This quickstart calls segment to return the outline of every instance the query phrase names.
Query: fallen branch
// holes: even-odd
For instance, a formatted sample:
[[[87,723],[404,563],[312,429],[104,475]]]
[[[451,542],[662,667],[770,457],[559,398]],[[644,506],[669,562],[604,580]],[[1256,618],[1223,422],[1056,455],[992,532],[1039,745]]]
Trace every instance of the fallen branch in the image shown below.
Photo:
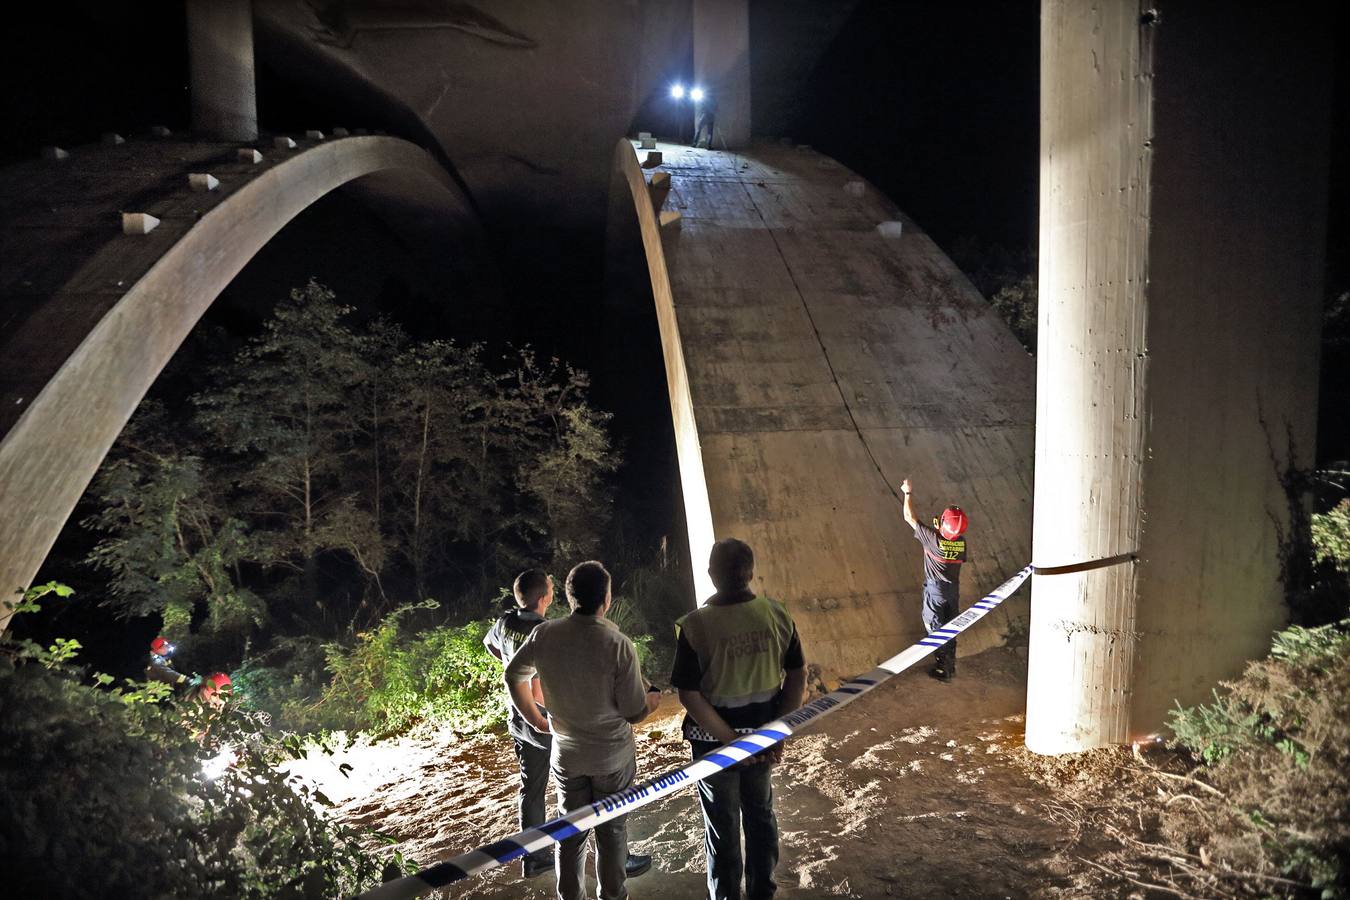
[[[1134,771],[1195,785],[1205,790],[1222,799],[1227,799],[1225,794],[1216,788],[1189,775],[1183,776],[1165,772],[1155,769],[1134,769]]]
[[[1084,857],[1078,856],[1077,859],[1092,866],[1109,875],[1120,878],[1145,889],[1161,891],[1188,900],[1206,900],[1204,898],[1189,894],[1179,889],[1170,886],[1141,881],[1122,872],[1118,872]]]

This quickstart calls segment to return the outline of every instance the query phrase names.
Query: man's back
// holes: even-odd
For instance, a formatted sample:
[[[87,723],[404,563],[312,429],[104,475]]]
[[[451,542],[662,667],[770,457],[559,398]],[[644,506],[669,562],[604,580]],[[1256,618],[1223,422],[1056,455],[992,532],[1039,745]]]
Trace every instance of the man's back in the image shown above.
[[[679,643],[673,681],[676,686],[701,692],[733,728],[755,728],[775,718],[785,670],[802,666],[801,650],[792,619],[781,603],[744,591],[715,597],[710,603],[678,620]],[[690,719],[686,721],[685,733],[707,741]]]
[[[554,735],[554,768],[564,773],[604,773],[618,770],[635,752],[630,720],[646,710],[645,693],[636,653],[631,641],[606,619],[592,615],[574,613],[565,618],[541,623],[532,632],[519,653],[521,664],[534,668],[539,676]]]

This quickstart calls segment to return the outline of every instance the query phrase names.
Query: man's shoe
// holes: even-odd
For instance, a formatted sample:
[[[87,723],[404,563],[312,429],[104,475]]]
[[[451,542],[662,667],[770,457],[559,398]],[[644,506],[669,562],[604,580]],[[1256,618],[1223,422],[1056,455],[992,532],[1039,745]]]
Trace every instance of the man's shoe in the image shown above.
[[[536,877],[545,873],[553,871],[554,866],[552,860],[538,860],[530,856],[526,856],[523,861],[523,877],[527,879]]]
[[[648,855],[638,855],[630,853],[625,864],[625,873],[627,878],[633,878],[641,875],[649,871],[652,866],[652,856]]]
[[[952,681],[953,677],[953,673],[939,665],[929,668],[928,674],[932,677],[942,682],[947,683]]]

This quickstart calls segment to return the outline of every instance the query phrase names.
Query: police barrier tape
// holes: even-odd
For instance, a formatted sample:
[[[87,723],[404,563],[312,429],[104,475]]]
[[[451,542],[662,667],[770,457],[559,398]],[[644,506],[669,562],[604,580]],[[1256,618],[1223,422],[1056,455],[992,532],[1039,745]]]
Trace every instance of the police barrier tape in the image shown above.
[[[684,766],[604,798],[551,821],[428,867],[419,873],[394,880],[361,894],[357,900],[403,900],[421,895],[510,862],[651,803],[732,766],[762,750],[782,742],[801,727],[836,710],[918,662],[974,624],[1014,593],[1035,570],[1030,564],[951,621],[862,676],[847,681],[836,690],[763,727]]]

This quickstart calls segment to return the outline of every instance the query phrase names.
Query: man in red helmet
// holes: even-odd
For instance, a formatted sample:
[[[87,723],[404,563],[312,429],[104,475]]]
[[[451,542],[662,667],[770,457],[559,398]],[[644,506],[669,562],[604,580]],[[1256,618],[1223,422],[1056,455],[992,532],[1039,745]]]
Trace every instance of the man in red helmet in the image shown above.
[[[154,680],[164,682],[176,687],[183,685],[188,681],[187,676],[173,669],[171,661],[172,655],[176,649],[174,645],[161,635],[151,641],[149,659],[146,671],[147,680]]]
[[[920,521],[913,511],[912,488],[909,478],[902,483],[904,498],[904,519],[914,530],[914,536],[923,546],[925,575],[922,616],[926,629],[931,634],[959,615],[959,586],[961,566],[967,560],[967,545],[963,536],[968,524],[967,516],[959,507],[949,506],[934,520],[933,527]],[[952,639],[935,651],[935,664],[928,674],[944,682],[950,682],[954,676],[956,665],[956,640]]]

